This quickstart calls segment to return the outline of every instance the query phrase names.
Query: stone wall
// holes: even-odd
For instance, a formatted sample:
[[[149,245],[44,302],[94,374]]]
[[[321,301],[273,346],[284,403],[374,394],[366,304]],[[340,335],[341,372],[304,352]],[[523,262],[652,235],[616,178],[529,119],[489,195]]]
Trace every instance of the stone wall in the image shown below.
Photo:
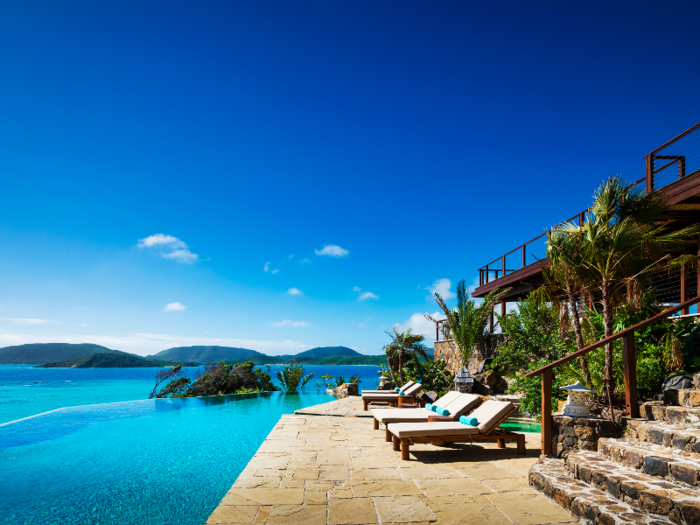
[[[553,415],[552,428],[552,454],[558,457],[567,457],[570,451],[577,450],[598,451],[598,438],[611,437],[615,434],[615,425],[610,421],[592,416],[588,417],[574,417],[560,415]]]
[[[485,344],[479,346],[475,351],[467,367],[472,375],[480,373],[479,369],[484,362],[490,360],[495,354],[496,348],[506,340],[505,334],[492,334],[487,337]],[[457,348],[453,340],[447,340],[445,341],[436,341],[434,345],[435,353],[435,360],[442,359],[446,362],[449,370],[456,375],[462,367],[452,359],[453,350]]]

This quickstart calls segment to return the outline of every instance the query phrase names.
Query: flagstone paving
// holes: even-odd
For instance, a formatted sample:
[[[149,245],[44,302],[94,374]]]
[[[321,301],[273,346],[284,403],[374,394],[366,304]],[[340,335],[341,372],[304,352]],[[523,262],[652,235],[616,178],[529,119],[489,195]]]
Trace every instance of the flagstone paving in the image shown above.
[[[403,460],[384,439],[384,430],[372,430],[372,422],[364,418],[302,415],[290,415],[282,417],[206,523],[211,524],[296,525],[340,525],[401,524],[536,525],[575,523],[575,519],[560,507],[527,486],[527,472],[539,457],[540,434],[527,433],[527,456],[518,456],[514,445],[498,450],[496,443],[461,444],[439,447],[428,444],[417,444],[412,448],[409,462]]]

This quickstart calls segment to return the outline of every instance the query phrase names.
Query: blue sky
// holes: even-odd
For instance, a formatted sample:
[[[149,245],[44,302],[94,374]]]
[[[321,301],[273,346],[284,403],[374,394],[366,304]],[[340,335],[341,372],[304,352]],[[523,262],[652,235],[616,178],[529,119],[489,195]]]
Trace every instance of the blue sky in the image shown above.
[[[176,345],[217,344],[249,347],[276,355],[322,345],[346,345],[365,353],[379,353],[393,324],[432,334],[419,314],[437,311],[429,291],[436,286],[449,293],[460,278],[473,283],[477,268],[588,206],[594,188],[604,177],[621,172],[631,180],[644,176],[643,155],[698,121],[696,22],[700,7],[694,3],[414,2],[63,2],[5,1],[0,7],[0,166],[3,194],[0,210],[0,345],[55,341],[92,342],[145,355]]]

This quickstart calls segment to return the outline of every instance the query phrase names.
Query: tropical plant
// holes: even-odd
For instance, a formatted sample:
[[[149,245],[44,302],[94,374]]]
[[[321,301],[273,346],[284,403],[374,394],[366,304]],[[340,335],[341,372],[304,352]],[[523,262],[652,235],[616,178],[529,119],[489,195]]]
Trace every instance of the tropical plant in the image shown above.
[[[305,376],[303,366],[295,364],[293,360],[292,363],[284,366],[282,370],[276,372],[277,378],[284,391],[293,392],[304,389],[306,384],[311,380],[315,373],[314,371]]]
[[[662,222],[669,209],[659,192],[644,195],[642,191],[628,186],[621,176],[617,175],[603,182],[596,191],[592,208],[586,213],[583,225],[567,224],[559,228],[557,233],[569,237],[571,243],[580,247],[580,265],[575,270],[581,281],[586,282],[600,292],[604,319],[605,337],[613,335],[613,313],[614,297],[633,280],[670,261],[669,253],[677,250],[685,244],[696,241],[691,239],[700,229],[695,225],[671,231]],[[605,383],[612,421],[614,422],[613,399],[613,344],[607,344],[605,352]]]
[[[453,373],[449,370],[446,362],[441,359],[433,361],[430,360],[424,363],[419,363],[413,360],[409,361],[406,367],[406,376],[408,380],[412,380],[421,383],[423,391],[434,391],[440,397],[450,390],[454,388],[453,377]]]
[[[434,292],[436,302],[446,317],[450,326],[450,330],[456,346],[452,356],[459,367],[467,365],[476,346],[485,341],[489,333],[489,320],[496,304],[501,301],[509,289],[503,290],[495,290],[486,295],[482,303],[477,305],[474,301],[469,298],[469,294],[466,290],[465,280],[461,280],[457,286],[457,306],[453,309],[449,308],[443,299],[438,293]],[[423,314],[428,319],[436,323],[438,321],[428,314]]]
[[[243,393],[254,391],[273,391],[278,389],[272,382],[268,366],[266,371],[255,367],[254,362],[247,362],[228,365],[221,363],[209,363],[205,366],[203,371],[199,372],[193,381],[186,377],[180,377],[182,373],[181,366],[159,372],[156,377],[156,385],[148,398],[210,396]],[[164,387],[160,387],[165,381],[169,381]]]
[[[579,351],[585,347],[577,299],[582,295],[585,285],[581,278],[579,270],[582,266],[581,236],[564,235],[561,231],[554,231],[549,237],[547,244],[547,252],[550,263],[549,269],[543,269],[543,275],[548,286],[541,289],[556,288],[563,290],[567,302],[559,305],[561,313],[560,318],[560,329],[566,333],[568,327],[569,315],[572,321],[576,343]],[[579,363],[584,379],[583,384],[591,385],[591,376],[584,356],[579,356]],[[553,300],[555,305],[559,301]]]
[[[391,337],[392,341],[384,347],[387,357],[388,369],[393,381],[397,386],[406,383],[404,367],[408,359],[412,360],[418,363],[421,357],[426,361],[430,359],[428,353],[428,348],[422,344],[424,336],[417,334],[413,334],[411,330],[400,332],[394,327],[392,333],[385,332]]]
[[[554,360],[563,356],[562,352],[567,350],[561,348],[568,342],[561,338],[558,328],[558,315],[556,307],[552,303],[540,301],[535,294],[530,294],[525,298],[518,301],[516,309],[503,316],[496,314],[503,331],[508,336],[498,347],[495,355],[488,368],[496,370],[503,376],[512,377],[521,371],[529,371],[538,368],[534,365],[543,360]]]

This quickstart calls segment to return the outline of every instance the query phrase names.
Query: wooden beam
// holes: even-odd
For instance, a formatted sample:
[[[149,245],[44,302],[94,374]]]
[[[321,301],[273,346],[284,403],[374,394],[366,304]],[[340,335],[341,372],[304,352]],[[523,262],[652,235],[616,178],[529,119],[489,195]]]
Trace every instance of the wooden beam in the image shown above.
[[[551,399],[552,389],[552,372],[551,368],[544,371],[542,375],[542,401],[541,414],[542,418],[541,431],[541,452],[545,455],[552,455],[552,418],[551,411],[552,403]]]
[[[634,332],[623,337],[623,361],[625,388],[626,407],[628,416],[634,418],[639,418],[639,411],[637,390],[636,367],[636,356],[634,338]]]

